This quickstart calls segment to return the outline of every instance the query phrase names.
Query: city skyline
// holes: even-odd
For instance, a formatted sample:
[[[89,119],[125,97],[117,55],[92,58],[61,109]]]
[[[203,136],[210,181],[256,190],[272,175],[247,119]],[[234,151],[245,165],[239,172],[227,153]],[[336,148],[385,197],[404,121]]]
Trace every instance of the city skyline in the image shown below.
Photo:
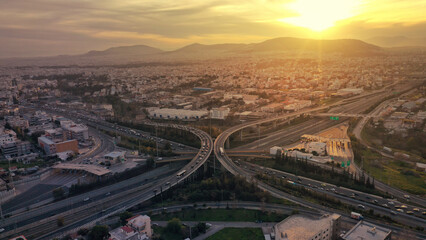
[[[91,1],[76,1],[70,2],[38,0],[30,3],[3,1],[0,4],[4,10],[0,15],[0,58],[17,57],[49,56],[63,54],[79,54],[92,50],[103,50],[110,47],[136,45],[147,45],[165,50],[173,50],[194,43],[208,44],[227,43],[249,43],[258,42],[277,37],[292,37],[328,39],[354,38],[377,44],[377,38],[382,38],[382,42],[391,42],[386,45],[424,45],[426,19],[422,13],[425,1],[406,2],[402,1],[344,1],[326,0],[318,4],[314,1],[305,0],[289,1],[252,1],[248,2],[210,1],[197,2],[193,1],[181,1],[174,3],[159,1]]]

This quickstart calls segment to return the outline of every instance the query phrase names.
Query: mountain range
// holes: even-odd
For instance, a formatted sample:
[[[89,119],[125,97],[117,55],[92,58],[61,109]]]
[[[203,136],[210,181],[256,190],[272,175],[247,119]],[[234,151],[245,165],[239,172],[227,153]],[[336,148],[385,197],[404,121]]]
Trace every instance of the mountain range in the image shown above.
[[[333,53],[340,54],[344,56],[371,56],[384,54],[384,49],[380,47],[359,40],[353,39],[321,40],[284,37],[267,40],[259,43],[243,44],[221,44],[207,45],[195,43],[173,51],[165,51],[145,45],[114,47],[101,51],[90,51],[84,54],[78,55],[63,55],[51,57],[23,58],[4,59],[0,60],[0,65],[74,65],[125,64],[135,62],[160,61],[186,60],[209,59],[229,57],[240,57],[267,54],[299,54],[305,52],[319,55]]]

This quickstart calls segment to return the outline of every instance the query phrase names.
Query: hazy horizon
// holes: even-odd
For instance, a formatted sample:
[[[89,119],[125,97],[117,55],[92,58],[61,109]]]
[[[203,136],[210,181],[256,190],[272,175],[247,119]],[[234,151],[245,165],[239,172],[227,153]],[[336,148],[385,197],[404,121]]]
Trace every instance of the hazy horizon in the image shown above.
[[[207,1],[199,2],[190,0],[171,3],[164,1],[93,1],[89,2],[81,0],[69,2],[45,0],[36,0],[29,2],[1,1],[0,5],[3,10],[0,14],[0,58],[69,55],[81,54],[91,50],[102,50],[119,46],[146,45],[165,50],[174,50],[193,43],[208,44],[233,43],[253,43],[279,37],[290,37],[324,39],[358,39],[381,46],[378,42],[385,43],[389,46],[425,45],[426,33],[426,18],[423,13],[426,1],[407,2],[394,0],[356,1],[342,1],[330,0],[318,2],[309,0],[283,1],[270,0],[238,1]],[[370,42],[373,38],[377,42]]]

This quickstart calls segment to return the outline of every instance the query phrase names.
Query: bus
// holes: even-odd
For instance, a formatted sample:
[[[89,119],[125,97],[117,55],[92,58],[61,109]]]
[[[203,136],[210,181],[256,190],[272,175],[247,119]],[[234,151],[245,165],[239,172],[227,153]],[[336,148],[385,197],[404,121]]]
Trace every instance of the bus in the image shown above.
[[[186,172],[186,170],[183,170],[177,173],[177,177],[179,177],[183,176]]]
[[[221,147],[219,149],[220,151],[220,153],[223,157],[224,153],[225,153],[223,148]]]

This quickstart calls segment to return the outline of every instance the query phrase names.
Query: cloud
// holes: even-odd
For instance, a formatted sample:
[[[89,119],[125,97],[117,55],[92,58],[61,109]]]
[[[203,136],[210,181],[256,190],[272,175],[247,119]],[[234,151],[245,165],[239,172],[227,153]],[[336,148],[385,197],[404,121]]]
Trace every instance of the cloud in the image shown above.
[[[246,43],[259,41],[274,37],[286,36],[301,37],[328,37],[339,38],[346,37],[357,38],[375,34],[392,35],[425,35],[425,17],[421,14],[425,1],[369,0],[363,0],[363,4],[358,15],[340,22],[336,26],[319,34],[302,28],[280,22],[277,20],[293,17],[298,14],[287,6],[295,0],[205,0],[201,1],[189,0],[170,1],[162,0],[74,0],[70,1],[60,0],[34,0],[28,1],[0,0],[0,57],[46,55],[69,53],[79,53],[94,49],[99,50],[109,47],[122,45],[145,44],[165,49],[174,49],[193,42],[207,43],[242,42]]]

